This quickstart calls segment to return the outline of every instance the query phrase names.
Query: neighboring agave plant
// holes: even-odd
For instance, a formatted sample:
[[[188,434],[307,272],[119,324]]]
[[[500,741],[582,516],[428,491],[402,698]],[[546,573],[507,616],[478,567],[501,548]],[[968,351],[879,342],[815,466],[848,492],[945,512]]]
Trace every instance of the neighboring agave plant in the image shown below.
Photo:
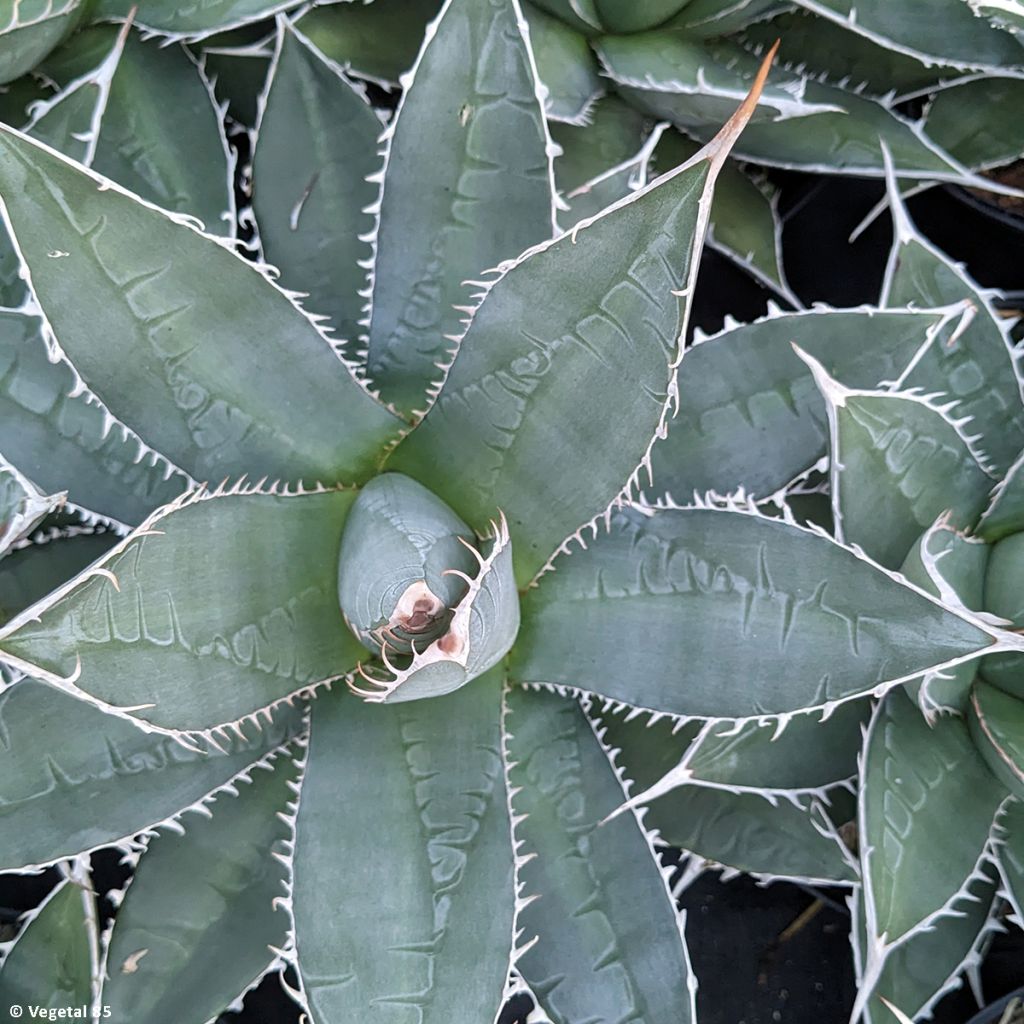
[[[1021,919],[1024,852],[1021,660],[1024,406],[1014,354],[987,295],[914,230],[894,181],[973,179],[878,102],[843,101],[901,126],[867,144],[876,173],[888,167],[897,238],[878,307],[778,311],[683,348],[705,236],[796,307],[781,266],[773,202],[726,159],[739,140],[772,140],[791,118],[833,117],[839,102],[772,82],[765,60],[746,100],[704,149],[607,96],[582,134],[591,43],[518,0],[452,0],[408,5],[402,18],[349,4],[298,9],[266,26],[274,0],[183,6],[149,0],[133,17],[121,0],[98,0],[90,14],[123,23],[88,25],[73,0],[0,31],[14,109],[37,92],[23,131],[0,131],[0,194],[7,233],[0,316],[0,622],[0,871],[58,866],[61,880],[27,920],[0,967],[0,1005],[109,1008],[111,1020],[209,1022],[268,974],[294,968],[294,996],[313,1022],[494,1020],[511,985],[552,1021],[694,1021],[696,985],[674,897],[704,865],[850,888],[860,1013],[874,1024],[922,1014],[979,959],[1005,899]],[[741,99],[751,77],[722,67],[723,83],[697,68],[699,136]],[[593,38],[590,7],[550,1],[597,49],[660,72],[641,35]],[[679,14],[683,4],[599,2],[601,20],[624,34]],[[779,5],[691,2],[682,13],[736,34]],[[134,870],[128,887],[96,902],[89,856],[116,848]],[[251,144],[250,208],[236,209],[227,111]],[[367,89],[400,82],[401,100],[386,129]],[[668,844],[690,854],[674,887],[657,849]],[[13,55],[44,29],[50,33],[23,67]],[[381,45],[382,17],[394,17],[395,39]]]

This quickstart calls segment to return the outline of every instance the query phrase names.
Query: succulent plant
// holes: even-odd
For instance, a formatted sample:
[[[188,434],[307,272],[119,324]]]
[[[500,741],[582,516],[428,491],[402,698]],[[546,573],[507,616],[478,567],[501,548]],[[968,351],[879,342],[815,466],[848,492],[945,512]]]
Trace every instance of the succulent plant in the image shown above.
[[[975,964],[1009,906],[1024,921],[1024,406],[1017,356],[990,296],[915,229],[900,190],[934,181],[984,183],[975,172],[1020,153],[1013,131],[983,158],[929,136],[892,108],[913,91],[936,93],[929,111],[975,86],[1014,90],[1018,4],[962,4],[958,31],[930,40],[924,18],[905,31],[891,4],[447,0],[300,7],[273,1],[22,4],[0,35],[0,75],[10,82],[0,131],[0,872],[57,867],[61,878],[2,951],[0,1015],[14,1006],[87,1007],[114,1020],[209,1022],[277,972],[311,1021],[495,1021],[507,995],[523,992],[534,1003],[533,1020],[673,1023],[696,1020],[696,983],[676,898],[705,866],[847,888],[853,917],[856,1017],[881,1024],[922,1016]],[[774,197],[730,160],[886,175],[895,239],[878,305],[804,309],[784,277]],[[706,336],[688,328],[705,239],[792,307]],[[794,52],[846,64],[843,74],[893,84],[856,90],[754,57],[782,26]],[[97,893],[89,860],[100,850],[119,850],[132,878],[124,890]],[[681,871],[662,861],[665,847],[684,851]]]

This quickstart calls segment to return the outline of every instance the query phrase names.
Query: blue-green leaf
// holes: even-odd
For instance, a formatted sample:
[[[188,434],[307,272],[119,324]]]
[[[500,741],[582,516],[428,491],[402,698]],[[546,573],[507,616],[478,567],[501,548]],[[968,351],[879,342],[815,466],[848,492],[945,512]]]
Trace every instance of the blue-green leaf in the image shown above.
[[[639,818],[631,813],[601,823],[626,797],[623,786],[579,704],[553,695],[513,689],[507,693],[506,730],[514,813],[524,815],[515,828],[519,856],[517,880],[527,901],[516,918],[524,944],[536,940],[517,960],[515,965],[548,1016],[558,1024],[573,1024],[580,1020],[626,1020],[641,1007],[645,1024],[689,1024],[696,1021],[694,998],[697,983],[691,971],[682,928],[655,852]]]
[[[315,327],[271,282],[227,247],[176,217],[171,217],[8,128],[0,137],[0,190],[34,290],[58,344],[93,391],[141,436],[159,438],[164,454],[198,478],[217,480],[244,472],[273,479],[353,482],[371,474],[384,444],[397,433],[398,420],[366,392]]]
[[[448,0],[428,33],[388,132],[377,233],[366,362],[368,374],[398,407],[420,413],[428,406],[428,389],[440,379],[438,365],[450,361],[451,339],[458,336],[473,293],[463,284],[548,237],[553,231],[552,153],[537,89],[535,69],[518,0]]]
[[[284,496],[260,493],[197,494],[158,511],[98,563],[0,630],[0,658],[149,728],[171,732],[207,732],[354,672],[363,649],[345,626],[337,602],[337,565],[343,524],[356,495],[350,490]]]
[[[371,705],[339,692],[328,693],[314,703],[310,739],[295,828],[292,882],[296,964],[313,1024],[352,1024],[374,1007],[397,1020],[410,1016],[423,1024],[451,1024],[456,1021],[492,1021],[500,1007],[511,961],[514,907],[514,864],[500,734],[500,675],[496,672],[447,697],[392,706]]]
[[[609,531],[598,530],[585,549],[563,554],[522,598],[522,628],[509,665],[515,681],[578,689],[631,705],[682,717],[731,718],[775,717],[868,695],[929,670],[965,661],[988,648],[995,640],[975,617],[948,610],[832,539],[785,522],[736,511],[710,508],[646,512],[627,510],[611,515]],[[621,643],[622,636],[644,638],[640,646]]]
[[[294,799],[298,769],[286,754],[271,763],[262,762],[227,792],[175,823],[182,834],[160,832],[150,839],[120,905],[106,951],[101,1005],[109,1007],[112,1020],[173,1024],[213,1020],[265,972],[287,940],[288,916],[276,903],[284,897],[286,845],[292,831],[281,818]]]
[[[366,264],[373,252],[365,237],[373,228],[373,217],[364,211],[376,200],[377,188],[365,179],[379,169],[377,141],[383,126],[364,95],[281,17],[256,137],[253,161],[253,205],[265,256],[280,269],[282,285],[308,294],[305,306],[324,317],[341,342],[356,341],[364,300],[360,295],[366,284]]]

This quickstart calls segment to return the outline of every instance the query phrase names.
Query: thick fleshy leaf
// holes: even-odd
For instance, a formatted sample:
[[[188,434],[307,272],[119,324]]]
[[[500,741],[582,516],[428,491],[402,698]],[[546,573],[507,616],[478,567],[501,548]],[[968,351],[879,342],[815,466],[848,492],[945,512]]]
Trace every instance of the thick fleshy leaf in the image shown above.
[[[531,47],[535,57],[539,78],[547,90],[545,113],[553,120],[582,125],[589,119],[592,107],[605,91],[604,81],[599,75],[596,60],[585,38],[561,21],[536,8],[524,5],[524,12],[529,26]]]
[[[230,780],[295,735],[301,723],[297,709],[285,707],[276,711],[271,721],[244,725],[241,730],[219,740],[218,747],[199,741],[192,750],[167,737],[149,735],[132,725],[34,680],[24,678],[0,695],[0,869],[15,869],[47,863],[124,840],[180,812]]]
[[[976,312],[974,319],[942,344],[932,346],[902,382],[907,387],[921,387],[929,392],[940,391],[957,403],[956,416],[971,416],[970,433],[982,435],[979,445],[996,469],[1004,474],[1024,446],[1024,403],[1021,378],[1009,342],[988,295],[977,287],[960,267],[919,234],[911,222],[890,173],[888,192],[890,207],[894,212],[894,239],[884,280],[880,305],[893,307],[939,305],[968,299]]]
[[[1008,803],[999,821],[1001,842],[996,847],[1000,872],[1013,909],[1019,921],[1023,921],[1022,912],[1024,905],[1024,803],[1015,799]]]
[[[373,254],[365,235],[373,229],[373,217],[363,211],[374,202],[378,189],[365,179],[379,169],[377,141],[383,126],[364,96],[281,18],[275,53],[271,66],[253,159],[253,206],[266,259],[280,269],[280,282],[287,288],[309,293],[303,304],[312,312],[326,316],[338,339],[355,341],[364,300],[359,294],[366,284],[365,263]]]
[[[422,43],[427,23],[437,14],[442,0],[380,0],[372,3],[335,3],[311,9],[296,22],[296,27],[327,57],[355,76],[389,86],[397,85],[401,76],[412,67]]]
[[[515,583],[509,533],[504,518],[498,523],[491,523],[493,539],[486,557],[471,549],[478,564],[477,576],[472,579],[457,569],[450,570],[467,585],[465,593],[454,607],[446,631],[426,647],[418,649],[409,657],[391,657],[388,645],[381,650],[384,667],[361,668],[361,674],[367,686],[353,686],[354,691],[372,702],[396,703],[447,694],[470,683],[496,665],[508,652],[516,637],[520,622],[519,599]]]
[[[649,800],[642,798],[674,767],[694,733],[694,723],[689,723],[676,734],[668,720],[628,719],[621,714],[602,715],[603,741],[619,751],[617,759],[633,785],[633,799],[648,807],[646,823],[660,833],[661,839],[718,865],[768,876],[848,882],[855,878],[849,857],[841,845],[835,828],[853,818],[852,798],[847,789],[833,788],[815,798],[808,793],[795,801],[765,792],[744,792],[694,783],[680,786]],[[721,761],[715,774],[741,785],[748,780],[745,763]],[[781,743],[794,727],[791,723],[780,739]],[[828,814],[822,796],[833,803]],[[778,781],[779,764],[770,769]]]
[[[394,434],[398,420],[363,389],[317,329],[279,290],[235,253],[182,221],[172,218],[8,129],[0,137],[0,191],[38,298],[60,346],[93,391],[139,434],[159,438],[165,454],[197,477],[217,480],[243,472],[292,480],[351,481],[370,474],[383,443]]]
[[[163,46],[157,41],[144,42],[134,33],[129,36],[111,86],[92,167],[136,195],[167,210],[197,217],[213,235],[232,236],[236,228],[232,186],[233,160],[228,151],[220,115],[214,103],[210,86],[189,54],[179,45]],[[174,96],[174,103],[167,103],[167,96]]]
[[[870,1000],[865,1007],[864,1024],[903,1024],[881,1001],[884,1000],[904,1011],[910,1019],[927,1019],[941,996],[959,986],[964,969],[980,963],[980,948],[986,935],[996,893],[995,868],[987,863],[966,888],[948,915],[939,919],[931,930],[915,935],[888,955],[872,987]],[[864,924],[863,899],[855,889],[853,900],[853,921],[851,938],[862,945]],[[855,963],[862,954],[855,944]]]
[[[927,8],[918,10],[886,0],[796,0],[799,6],[832,21],[885,47],[920,58],[924,61],[956,67],[980,69],[1003,65],[1024,64],[1024,53],[1015,41],[973,14],[969,5],[961,0],[929,0]]]
[[[287,940],[288,916],[274,901],[284,896],[285,869],[277,857],[284,857],[291,829],[281,818],[294,798],[298,769],[286,755],[254,769],[247,784],[239,783],[235,793],[222,793],[199,814],[185,815],[179,823],[185,834],[162,832],[150,840],[117,913],[107,952],[101,1003],[110,1008],[112,1020],[145,1021],[149,1024],[177,1024],[213,1020],[265,971]]]
[[[777,17],[745,26],[741,38],[745,46],[754,50],[772,45],[776,38],[784,39],[787,54],[798,59],[807,69],[823,74],[832,82],[846,81],[853,88],[861,88],[869,95],[883,97],[895,90],[900,93],[928,87],[942,77],[954,77],[957,73],[951,69],[927,65],[917,58],[886,47],[841,25],[806,11],[790,7]]]
[[[73,30],[82,13],[80,0],[30,0],[26,2],[4,4],[4,14],[0,16],[0,84],[10,82],[29,72]]]
[[[195,40],[262,20],[276,13],[300,6],[301,0],[203,0],[199,3],[176,0],[146,0],[133,20],[135,25],[156,34]],[[92,6],[91,15],[94,20],[123,20],[136,5],[135,0],[97,0]]]
[[[549,1017],[559,1024],[581,1021],[641,1019],[647,1024],[690,1024],[696,1020],[694,997],[696,986],[689,964],[682,927],[654,851],[638,817],[629,814],[601,823],[625,799],[625,790],[578,702],[513,688],[507,695],[506,729],[514,812],[526,816],[515,825],[515,839],[520,842],[517,880],[525,897],[538,897],[521,908],[516,922],[525,942],[538,939],[517,961],[517,968]]]
[[[5,455],[43,491],[66,491],[70,503],[116,523],[135,525],[155,508],[173,500],[189,486],[189,478],[122,428],[99,403],[80,393],[75,374],[64,362],[50,363],[41,323],[37,317],[0,310],[0,417]]]
[[[762,876],[843,884],[852,884],[858,877],[824,802],[808,795],[793,802],[787,799],[770,800],[758,792],[735,792],[691,783],[674,789],[651,802],[646,820],[649,826],[656,829],[663,841],[687,851],[713,864]],[[833,800],[841,824],[853,817],[852,800],[848,791],[843,788],[823,795]]]
[[[7,1020],[19,1017],[26,1009],[44,1013],[84,1007],[90,1003],[98,948],[96,899],[83,872],[61,882],[37,911],[33,913],[3,964],[0,974],[0,1011]]]
[[[1007,789],[1019,798],[1024,796],[1024,702],[981,680],[977,679],[972,689],[969,707],[968,722],[975,745],[990,768]]]
[[[554,163],[556,184],[568,210],[560,211],[559,222],[567,228],[594,215],[640,186],[646,154],[644,146],[646,118],[616,96],[606,96],[597,101],[590,113],[590,123],[584,127],[554,122],[550,126],[552,137],[561,150]]]
[[[782,268],[781,223],[776,204],[776,194],[767,187],[757,184],[731,161],[724,168],[717,184],[711,215],[711,223],[708,244],[739,265],[759,282],[783,297],[795,308],[801,305],[789,287]],[[655,164],[661,170],[667,170],[691,157],[699,145],[675,130],[663,134],[654,155]]]
[[[471,545],[475,538],[470,528],[442,501],[420,484],[400,474],[388,473],[376,477],[362,489],[345,523],[339,559],[339,604],[350,628],[369,649],[379,654],[382,645],[399,654],[412,654],[415,645],[421,649],[446,632],[451,620],[451,612],[469,589],[465,578],[479,565]]]
[[[533,5],[557,17],[571,27],[585,35],[590,36],[602,30],[596,7],[596,0],[531,0]]]
[[[34,107],[31,119],[25,128],[26,133],[86,166],[92,165],[99,139],[102,119],[109,100],[112,81],[116,73],[124,49],[125,33],[115,32],[104,33],[105,48],[102,60],[53,97]]]
[[[713,725],[703,732],[686,758],[686,765],[696,781],[743,788],[778,791],[817,790],[847,780],[856,774],[862,730],[870,715],[869,701],[852,701],[839,706],[824,722],[816,715],[797,715],[780,734],[775,723],[762,725],[755,721],[736,729],[727,724]]]
[[[737,718],[777,716],[867,695],[934,667],[966,659],[994,642],[982,628],[906,587],[879,568],[826,537],[778,520],[723,509],[662,510],[650,516],[631,509],[611,515],[609,531],[599,530],[586,549],[564,554],[522,599],[523,623],[509,669],[513,680],[574,688],[633,705],[680,716]],[[622,643],[622,637],[644,637],[640,649]]]
[[[672,121],[682,128],[708,128],[719,124],[749,89],[749,80],[744,73],[745,64],[738,70],[725,62],[719,62],[700,41],[671,30],[658,31],[622,36],[603,36],[594,45],[605,71],[628,99],[642,98],[641,108],[658,117]],[[749,126],[781,120],[797,119],[834,110],[834,105],[806,101],[807,82],[799,75],[783,70],[772,70]]]
[[[22,544],[5,555],[0,571],[0,625],[5,622],[77,574],[108,551],[118,540],[117,533],[106,532],[73,532],[68,535],[42,533],[30,543]]]
[[[342,529],[356,492],[335,491],[297,495],[243,494],[192,497],[159,510],[93,568],[0,630],[0,655],[57,685],[69,688],[152,727],[169,731],[202,732],[252,715],[260,709],[353,671],[363,650],[344,624],[337,602],[337,565]]]
[[[992,24],[1021,38],[1024,34],[1024,4],[1019,0],[968,0],[971,9],[979,16],[987,19]]]
[[[471,293],[464,283],[548,237],[553,231],[551,158],[535,74],[518,1],[495,3],[490,0],[448,0],[427,36],[389,131],[377,234],[366,370],[390,400],[407,411],[426,409],[428,388],[439,379],[438,364],[450,361],[451,339],[460,334],[463,313],[452,307],[471,304]]]
[[[686,35],[696,39],[723,37],[739,30],[754,22],[771,16],[773,12],[789,10],[791,6],[786,0],[690,0],[671,22],[672,27],[685,31]]]
[[[733,790],[756,790],[763,793],[820,791],[846,781],[856,774],[862,726],[871,714],[866,701],[851,701],[838,707],[824,722],[818,715],[796,715],[780,733],[777,722],[707,723],[699,728],[695,722],[677,731],[678,722],[641,716],[634,725],[614,715],[604,715],[610,746],[622,746],[628,757],[630,778],[644,789],[665,784],[667,775],[676,777],[663,791],[689,780]]]
[[[978,525],[977,533],[990,544],[1014,533],[1024,531],[1024,451],[1009,468],[1004,479],[993,489],[989,503]]]
[[[929,136],[966,166],[976,169],[999,166],[1017,160],[1024,152],[1024,132],[1019,120],[1008,115],[1010,111],[1024,105],[1024,80],[1020,77],[1003,77],[984,75],[951,82],[939,89],[930,100],[925,115],[925,130]]]
[[[619,33],[639,32],[660,25],[671,18],[687,5],[687,0],[596,0],[596,7],[603,24],[610,32]]]
[[[392,707],[373,706],[341,692],[328,693],[314,703],[310,742],[297,817],[293,866],[292,895],[298,968],[314,1024],[348,1024],[376,1006],[398,1019],[411,1015],[422,1024],[494,1019],[501,1004],[513,946],[514,870],[500,736],[500,674],[496,672],[451,696]]]
[[[64,494],[45,495],[0,454],[0,556],[4,555],[15,542],[24,537],[49,513],[63,505]]]
[[[862,954],[865,978],[875,978],[890,948],[916,936],[944,913],[978,869],[999,807],[1006,797],[1005,788],[994,778],[975,749],[965,722],[953,716],[941,716],[930,726],[905,692],[895,689],[879,704],[866,738],[860,794],[859,833],[865,906],[866,944]],[[955,814],[955,827],[951,827],[950,811]]]
[[[1015,533],[1002,539],[992,546],[985,580],[984,609],[1011,622],[1011,628],[1018,630],[1024,628],[1024,587],[1020,584],[1024,576],[1024,533]],[[1024,700],[1024,654],[1005,652],[985,657],[980,663],[980,671],[987,681]]]
[[[655,493],[671,493],[680,503],[694,493],[732,493],[741,487],[759,498],[776,492],[817,462],[827,452],[828,426],[826,407],[807,368],[791,349],[794,340],[849,386],[870,387],[899,377],[948,318],[944,313],[822,309],[768,317],[747,325],[732,326],[688,349],[679,371],[680,412],[669,424],[668,437],[653,446],[652,461]]]
[[[884,172],[883,143],[888,147],[901,177],[926,177],[930,179],[981,182],[924,136],[920,127],[871,99],[822,82],[781,71],[777,73],[776,121],[771,107],[766,105],[760,120],[751,124],[736,147],[735,155],[761,164],[825,172],[879,176]],[[698,139],[706,139],[714,129],[717,100],[713,94],[701,92],[701,102],[697,103],[698,71],[722,92],[742,90],[756,67],[757,59],[732,43],[716,43],[705,47],[676,33],[662,32],[618,38],[612,50],[603,39],[599,54],[622,95],[655,117],[667,119]],[[789,83],[800,99],[781,86]]]
[[[751,114],[769,65],[766,61],[750,95],[706,150],[693,160],[564,235],[528,252],[488,285],[438,397],[424,421],[399,445],[391,465],[427,483],[478,529],[497,506],[507,515],[514,543],[517,580],[525,584],[574,531],[600,516],[636,483],[677,404],[677,372],[714,182],[732,144]],[[616,411],[616,445],[607,444],[607,410]]]
[[[832,378],[820,363],[803,353],[827,405],[830,430],[830,474],[836,536],[839,540],[858,545],[879,564],[896,570],[902,563],[921,533],[943,513],[952,527],[963,530],[973,525],[985,507],[994,476],[966,433],[966,421],[953,419],[948,407],[939,407],[917,393],[851,390]]]
[[[903,576],[949,606],[962,606],[974,611],[982,610],[984,581],[991,548],[977,538],[965,536],[941,522],[927,530],[911,549],[900,569]],[[929,719],[939,712],[965,713],[969,694],[979,663],[970,661],[942,671],[928,674],[907,684],[907,690],[916,699],[921,710]]]

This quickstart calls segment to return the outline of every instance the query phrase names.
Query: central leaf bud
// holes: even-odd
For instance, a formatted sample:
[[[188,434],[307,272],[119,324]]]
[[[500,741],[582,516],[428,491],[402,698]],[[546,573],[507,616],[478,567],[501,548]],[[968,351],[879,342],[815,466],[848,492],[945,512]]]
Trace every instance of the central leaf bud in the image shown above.
[[[508,524],[499,510],[487,533],[478,539],[468,525],[427,489],[403,475],[388,473],[373,480],[361,492],[352,507],[342,535],[339,570],[339,604],[350,627],[364,645],[381,659],[360,664],[349,686],[354,692],[372,702],[398,702],[441,696],[453,692],[493,668],[509,652],[519,628],[520,616]]]
[[[443,502],[420,484],[400,474],[388,473],[377,477],[364,487],[350,512],[342,538],[339,568],[339,604],[350,627],[362,643],[375,653],[412,654],[423,650],[447,633],[456,606],[468,592],[468,580],[480,569],[477,555],[473,552],[474,534],[470,527]]]

